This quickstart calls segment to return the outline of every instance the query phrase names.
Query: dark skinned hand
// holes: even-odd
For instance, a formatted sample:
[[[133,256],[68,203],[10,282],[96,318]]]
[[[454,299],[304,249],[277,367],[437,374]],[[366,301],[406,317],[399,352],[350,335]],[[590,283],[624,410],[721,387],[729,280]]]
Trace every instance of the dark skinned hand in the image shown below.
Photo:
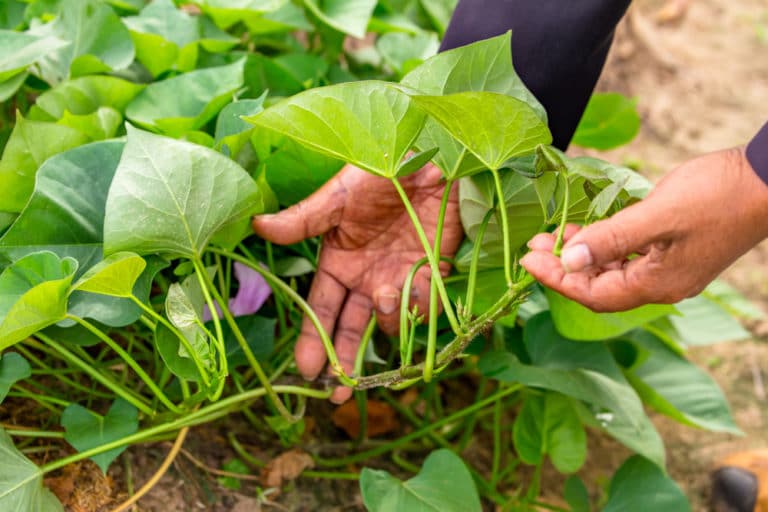
[[[380,328],[386,333],[395,335],[399,326],[400,291],[406,276],[415,262],[424,256],[424,249],[396,190],[390,180],[372,175],[353,166],[346,166],[332,179],[307,199],[277,214],[254,217],[253,228],[260,237],[278,244],[289,244],[314,236],[323,235],[318,267],[307,301],[317,314],[324,328],[333,338],[336,351],[346,373],[351,374],[360,340],[374,310]],[[432,244],[444,186],[439,169],[431,165],[399,181],[407,193]],[[327,357],[318,334],[310,321],[305,316],[295,349],[296,365],[306,379],[315,379],[325,367]],[[440,253],[446,256],[454,255],[464,234],[459,221],[457,190],[454,186],[446,216]],[[417,273],[410,303],[418,306],[420,312],[428,311],[430,271],[427,265]],[[336,403],[342,403],[351,397],[351,388],[338,387],[330,399]],[[441,271],[447,273],[449,267],[441,265]]]
[[[751,167],[741,147],[713,153],[688,161],[665,177],[646,199],[619,212],[610,218],[582,228],[570,224],[564,234],[565,243],[560,259],[552,254],[555,239],[553,234],[538,234],[527,244],[531,250],[520,263],[544,285],[598,312],[622,311],[650,303],[674,303],[699,293],[721,272],[740,256],[768,236],[768,188]]]

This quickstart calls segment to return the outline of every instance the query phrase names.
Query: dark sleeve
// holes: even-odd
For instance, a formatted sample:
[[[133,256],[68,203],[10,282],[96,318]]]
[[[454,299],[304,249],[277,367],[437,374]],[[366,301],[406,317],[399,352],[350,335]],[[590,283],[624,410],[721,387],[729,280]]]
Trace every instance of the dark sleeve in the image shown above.
[[[628,6],[631,0],[460,0],[447,30],[441,49],[446,50],[502,34],[511,29],[514,67],[525,84],[539,100],[547,111],[555,146],[564,149],[568,146],[601,72],[612,41],[615,28]]]
[[[752,167],[761,179],[768,184],[768,121],[752,140],[747,147],[746,154],[749,161]]]

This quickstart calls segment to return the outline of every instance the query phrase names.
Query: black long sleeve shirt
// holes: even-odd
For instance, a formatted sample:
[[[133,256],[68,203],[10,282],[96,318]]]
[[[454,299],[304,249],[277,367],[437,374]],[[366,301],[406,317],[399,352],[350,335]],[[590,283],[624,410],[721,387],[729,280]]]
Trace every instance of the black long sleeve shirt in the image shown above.
[[[511,29],[514,66],[521,79],[539,100],[547,111],[555,146],[565,149],[568,145],[599,77],[612,41],[616,26],[632,0],[460,0],[444,38],[442,49],[446,50],[498,35]],[[763,181],[768,183],[768,122],[749,143],[746,154],[753,168]]]

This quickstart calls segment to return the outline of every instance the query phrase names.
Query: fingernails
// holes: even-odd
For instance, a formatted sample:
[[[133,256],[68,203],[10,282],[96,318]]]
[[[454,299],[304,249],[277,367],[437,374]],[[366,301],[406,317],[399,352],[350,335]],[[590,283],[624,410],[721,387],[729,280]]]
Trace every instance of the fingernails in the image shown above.
[[[564,270],[567,273],[580,271],[593,264],[593,258],[591,252],[586,244],[582,243],[564,248],[561,255],[561,262]]]
[[[394,294],[382,294],[378,296],[378,301],[377,308],[381,313],[386,314],[391,314],[395,312],[398,306],[398,296]]]

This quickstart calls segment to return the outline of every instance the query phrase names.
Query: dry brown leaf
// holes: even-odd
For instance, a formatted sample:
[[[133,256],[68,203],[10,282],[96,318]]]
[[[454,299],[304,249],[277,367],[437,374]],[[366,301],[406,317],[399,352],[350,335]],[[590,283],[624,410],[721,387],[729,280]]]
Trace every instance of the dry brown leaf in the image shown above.
[[[261,476],[263,485],[268,487],[279,488],[286,480],[290,481],[295,479],[306,469],[314,467],[314,462],[311,456],[307,453],[299,449],[295,448],[287,452],[281,454],[268,463],[262,471]]]
[[[367,437],[376,437],[396,430],[400,427],[395,410],[387,403],[375,400],[367,400]],[[353,439],[359,437],[360,431],[360,416],[356,401],[349,401],[335,409],[332,418],[334,425],[343,430]]]

